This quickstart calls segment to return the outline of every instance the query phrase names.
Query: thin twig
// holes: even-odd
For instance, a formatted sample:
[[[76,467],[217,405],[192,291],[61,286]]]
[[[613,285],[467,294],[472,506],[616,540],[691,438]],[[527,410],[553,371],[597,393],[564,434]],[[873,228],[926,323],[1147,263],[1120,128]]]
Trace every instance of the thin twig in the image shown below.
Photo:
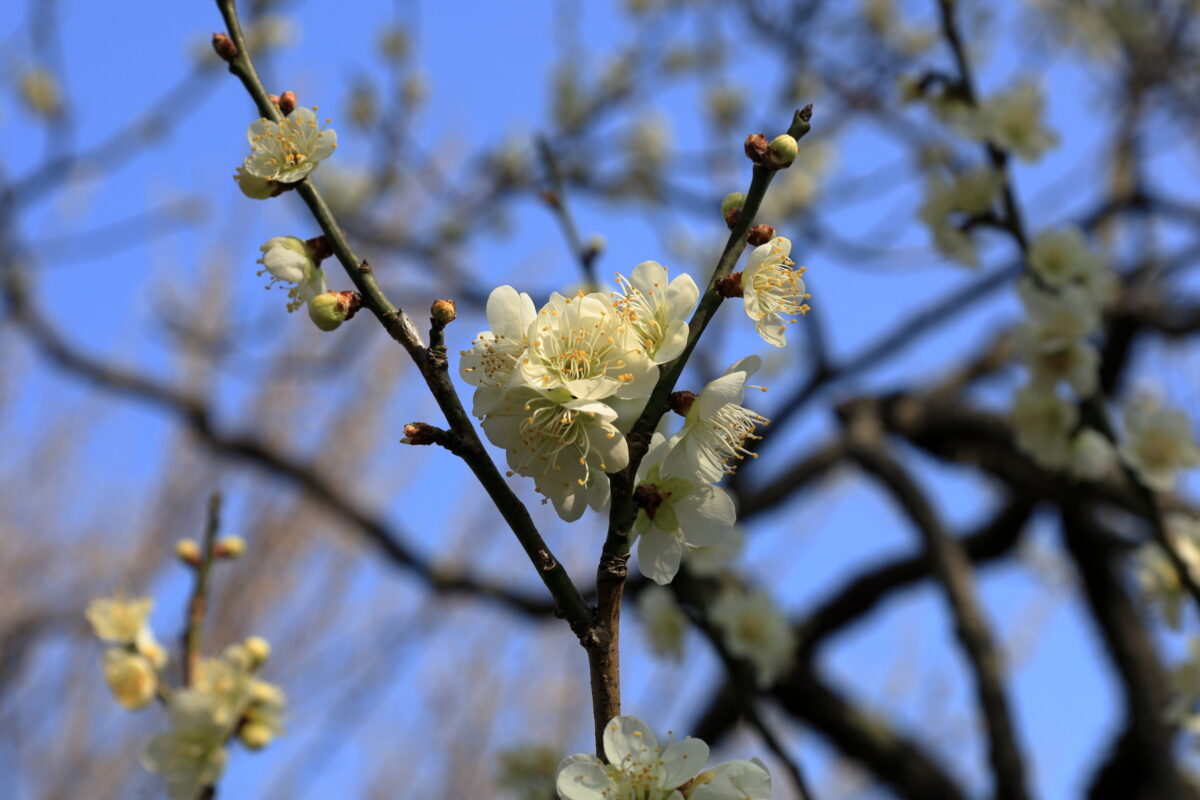
[[[600,251],[584,243],[567,202],[566,192],[561,170],[551,144],[545,136],[539,136],[537,140],[539,154],[547,175],[549,187],[542,195],[542,199],[557,219],[572,255],[578,262],[585,282],[589,287],[597,288],[595,262]]]
[[[187,606],[184,631],[182,636],[183,654],[181,666],[183,687],[191,687],[195,680],[201,657],[200,641],[204,618],[207,608],[210,572],[214,559],[214,549],[220,522],[221,494],[215,491],[211,496],[208,505],[206,522],[200,548],[200,560],[194,567],[195,577],[192,593]]]

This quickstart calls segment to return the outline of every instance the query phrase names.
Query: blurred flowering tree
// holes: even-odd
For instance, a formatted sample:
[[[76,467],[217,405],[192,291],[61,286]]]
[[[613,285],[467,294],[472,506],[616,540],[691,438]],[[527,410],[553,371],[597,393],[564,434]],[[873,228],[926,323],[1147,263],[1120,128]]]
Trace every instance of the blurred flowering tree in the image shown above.
[[[1193,738],[1200,722],[1200,526],[1187,472],[1200,464],[1194,429],[1200,193],[1194,173],[1200,5],[1192,0],[1041,0],[1023,5],[966,0],[765,1],[649,0],[604,10],[564,0],[549,18],[496,29],[458,8],[425,30],[420,9],[401,9],[368,50],[317,8],[272,1],[192,3],[182,24],[219,29],[176,86],[147,101],[143,56],[76,41],[68,4],[40,0],[10,24],[15,53],[0,200],[6,454],[0,506],[0,759],[13,796],[327,797],[728,798],[1197,797]],[[522,120],[512,110],[533,92],[492,85],[487,50],[550,30],[561,58],[522,69],[550,71],[545,114]],[[105,129],[86,73],[124,68],[131,90]],[[288,50],[307,18],[323,52],[347,51],[345,79]],[[463,102],[442,84],[497,95],[453,132],[436,111]],[[146,160],[172,176],[149,204],[130,190],[123,173]],[[166,269],[151,245],[164,237],[186,246]],[[164,38],[160,8],[128,36]],[[216,222],[184,191],[222,198]],[[103,259],[104,275],[65,275],[85,259]],[[936,654],[936,669],[920,669],[912,640]],[[1035,671],[1029,650],[1056,653]]]

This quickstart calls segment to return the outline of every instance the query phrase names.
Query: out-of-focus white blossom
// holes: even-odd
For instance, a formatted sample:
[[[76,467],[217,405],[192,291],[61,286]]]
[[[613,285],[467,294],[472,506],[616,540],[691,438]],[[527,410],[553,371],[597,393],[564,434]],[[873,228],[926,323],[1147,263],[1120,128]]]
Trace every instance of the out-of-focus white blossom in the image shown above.
[[[166,781],[171,800],[194,800],[202,788],[216,783],[224,769],[227,759],[225,743],[234,728],[222,712],[215,697],[207,693],[193,689],[185,689],[173,692],[168,703],[169,731],[149,738],[142,754],[142,764],[148,771],[161,775]]]
[[[1030,268],[1043,284],[1054,289],[1072,287],[1083,292],[1095,309],[1102,310],[1110,306],[1116,298],[1117,288],[1115,275],[1107,268],[1102,258],[1089,247],[1082,232],[1076,227],[1069,226],[1042,231],[1031,241],[1027,259]]]
[[[127,709],[138,709],[146,706],[153,700],[157,692],[158,678],[154,664],[144,655],[121,648],[111,648],[105,653],[103,667],[104,676],[118,704]]]
[[[1157,542],[1147,541],[1138,549],[1135,559],[1137,579],[1148,599],[1160,612],[1163,618],[1171,628],[1179,630],[1182,623],[1182,610],[1187,600],[1187,592],[1168,556]],[[1175,551],[1187,567],[1193,581],[1200,581],[1200,522],[1185,513],[1171,513],[1166,516],[1165,523],[1168,537]]]
[[[1068,382],[1081,398],[1087,398],[1095,391],[1098,379],[1099,353],[1087,339],[1099,326],[1099,314],[1090,297],[1077,287],[1067,286],[1055,292],[1044,291],[1027,282],[1022,284],[1021,295],[1030,316],[1017,330],[1017,350],[1030,371],[1031,383],[1050,391],[1061,381]]]
[[[978,266],[978,254],[969,232],[963,229],[962,223],[971,217],[983,214],[991,209],[1002,180],[996,171],[987,166],[955,175],[952,181],[937,173],[930,174],[925,186],[925,198],[917,214],[929,229],[936,249],[943,255],[966,266]]]
[[[1125,440],[1118,450],[1125,463],[1133,469],[1147,486],[1157,491],[1168,491],[1174,488],[1177,472],[1200,466],[1200,450],[1197,446],[1188,416],[1182,411],[1162,407],[1155,401],[1142,397],[1130,403],[1124,416]]]
[[[689,547],[685,555],[685,561],[692,572],[699,576],[710,576],[717,575],[730,568],[744,549],[745,535],[741,528],[735,525],[730,532],[715,544],[702,547]]]
[[[1070,463],[1072,453],[1071,444],[1071,434],[1078,420],[1078,410],[1074,404],[1059,396],[1056,392],[1033,385],[1027,385],[1018,390],[1015,397],[1011,419],[1016,435],[1017,445],[1040,465],[1048,469],[1062,469]]]
[[[786,619],[767,594],[759,589],[747,592],[730,589],[719,595],[710,608],[710,620],[721,631],[725,644],[732,655],[749,661],[755,668],[756,680],[760,688],[769,687],[790,668],[794,658],[795,642],[794,635]]]
[[[1044,126],[1044,99],[1040,86],[1035,82],[1027,79],[982,101],[975,113],[970,132],[1025,161],[1036,161],[1048,150],[1057,146],[1059,142],[1058,135]]]
[[[1101,480],[1113,472],[1118,463],[1115,449],[1105,436],[1092,428],[1084,428],[1075,435],[1071,441],[1071,452],[1068,470],[1076,478],[1090,480]]]
[[[648,585],[642,592],[638,600],[638,609],[649,644],[655,656],[678,662],[682,661],[684,640],[688,629],[688,621],[671,592],[656,586]]]

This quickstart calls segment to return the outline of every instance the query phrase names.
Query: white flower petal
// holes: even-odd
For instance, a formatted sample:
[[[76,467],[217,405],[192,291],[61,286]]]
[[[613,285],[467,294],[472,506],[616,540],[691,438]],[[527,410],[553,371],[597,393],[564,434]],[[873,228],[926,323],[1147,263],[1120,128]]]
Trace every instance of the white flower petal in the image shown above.
[[[556,785],[559,796],[563,800],[606,800],[606,790],[612,785],[603,765],[598,758],[589,754],[576,754],[567,757],[558,765]]]
[[[736,511],[732,500],[726,491],[717,486],[696,486],[690,493],[673,504],[687,543],[694,546],[709,546],[715,544],[728,535],[736,520]]]
[[[687,737],[682,741],[669,746],[663,755],[665,774],[664,787],[677,787],[698,775],[706,764],[709,754],[709,746],[701,740],[693,737]]]
[[[604,751],[609,763],[622,770],[629,766],[651,762],[657,758],[657,740],[654,734],[643,722],[632,716],[619,716],[607,723],[603,736]]]
[[[677,573],[682,556],[683,545],[680,539],[656,527],[652,527],[640,537],[638,548],[638,559],[639,569],[643,575],[661,585],[669,584]]]

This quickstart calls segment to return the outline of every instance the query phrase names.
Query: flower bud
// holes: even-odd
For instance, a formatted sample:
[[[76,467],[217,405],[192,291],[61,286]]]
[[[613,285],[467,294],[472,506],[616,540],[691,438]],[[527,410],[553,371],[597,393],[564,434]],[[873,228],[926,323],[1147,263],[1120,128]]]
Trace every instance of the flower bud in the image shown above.
[[[142,655],[113,647],[105,654],[103,669],[105,679],[109,686],[117,703],[126,709],[133,710],[145,707],[153,700],[157,689],[157,673],[148,659]]]
[[[767,155],[769,149],[769,145],[763,133],[749,135],[744,144],[744,150],[747,157],[756,164],[762,164]]]
[[[450,299],[437,299],[432,303],[430,311],[432,323],[443,327],[456,319],[456,305],[454,300]]]
[[[61,88],[56,78],[49,72],[38,67],[26,72],[20,77],[18,85],[21,99],[32,113],[49,120],[59,117],[64,108]]]
[[[220,539],[216,543],[214,552],[216,556],[229,559],[234,559],[239,557],[244,551],[246,547],[246,542],[241,536],[227,536]]]
[[[253,750],[259,750],[267,746],[273,738],[273,733],[270,728],[266,725],[258,723],[249,723],[240,727],[238,734],[240,739],[245,746]]]
[[[748,239],[748,243],[752,246],[756,247],[765,244],[775,237],[775,227],[765,224],[761,224],[752,228],[749,233]]]
[[[212,46],[217,55],[223,60],[232,63],[238,56],[238,50],[236,45],[228,35],[222,32],[213,33],[212,40]]]
[[[309,315],[313,322],[323,331],[332,331],[354,315],[361,306],[361,295],[352,291],[328,291],[313,298],[308,304]]]
[[[201,557],[200,549],[197,542],[190,538],[186,538],[177,542],[175,549],[176,557],[186,564],[193,566],[199,565]]]
[[[727,195],[723,200],[721,206],[721,214],[728,227],[732,228],[736,223],[739,217],[745,201],[745,195],[740,192],[734,192]]]
[[[781,134],[771,141],[766,159],[767,165],[774,169],[784,169],[790,167],[797,155],[797,140],[789,134]]]
[[[269,644],[264,638],[257,636],[252,636],[245,639],[242,644],[244,649],[251,659],[254,667],[259,666],[269,658],[271,652],[271,648]]]
[[[414,422],[405,425],[403,430],[405,435],[400,443],[412,445],[430,445],[434,443],[436,428],[424,422]]]
[[[289,90],[282,93],[279,97],[277,104],[282,114],[286,116],[290,114],[294,111],[297,105],[297,97],[295,93]]]
[[[716,289],[721,296],[727,298],[744,297],[744,291],[742,285],[743,272],[735,272],[717,282]]]
[[[636,507],[644,510],[650,519],[654,519],[657,511],[662,504],[664,499],[662,494],[656,485],[649,483],[642,483],[637,486],[634,492],[634,502]]]

